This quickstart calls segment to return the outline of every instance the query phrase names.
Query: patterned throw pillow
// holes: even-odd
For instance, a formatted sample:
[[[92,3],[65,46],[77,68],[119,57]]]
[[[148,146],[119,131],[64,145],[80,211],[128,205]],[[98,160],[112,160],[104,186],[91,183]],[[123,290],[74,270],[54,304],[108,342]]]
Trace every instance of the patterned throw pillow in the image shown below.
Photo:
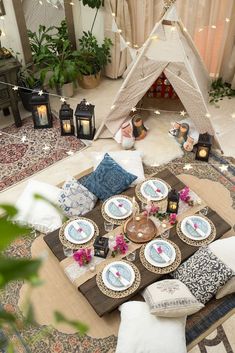
[[[150,312],[158,316],[167,317],[181,317],[186,315],[190,315],[200,310],[204,305],[199,302],[192,294],[184,283],[176,279],[167,279],[152,284],[145,289],[142,294],[144,298],[150,309]]]
[[[80,216],[85,214],[93,209],[97,201],[97,197],[75,179],[73,178],[65,182],[62,188],[62,191],[59,198],[59,204],[65,215],[69,217]]]
[[[137,176],[127,172],[106,153],[103,159],[95,171],[85,180],[84,185],[87,189],[97,196],[99,199],[104,200],[114,195],[119,194],[123,191],[127,189],[130,185],[137,177]]]
[[[178,279],[184,283],[188,287],[191,292],[201,303],[206,304],[216,293],[219,287],[223,286],[233,275],[233,271],[228,267],[216,256],[210,251],[208,247],[202,247],[196,252],[189,259],[179,266],[177,270],[172,273],[172,276],[176,279]]]

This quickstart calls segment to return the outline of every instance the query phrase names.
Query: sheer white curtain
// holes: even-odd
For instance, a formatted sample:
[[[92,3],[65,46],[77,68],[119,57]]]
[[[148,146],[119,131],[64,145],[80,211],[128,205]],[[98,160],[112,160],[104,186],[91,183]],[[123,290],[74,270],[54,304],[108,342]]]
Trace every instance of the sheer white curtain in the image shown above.
[[[234,42],[234,35],[235,29],[233,29],[235,20],[235,0],[177,0],[176,3],[179,14],[186,29],[192,37],[207,67],[209,72],[212,77],[218,77],[222,73],[230,77],[232,74],[226,70],[229,60],[233,61],[232,50]],[[132,46],[141,46],[147,38],[152,29],[155,24],[161,17],[164,5],[164,0],[106,0],[111,4],[126,2],[125,11],[128,11],[128,17],[130,21],[128,29],[131,35]],[[114,45],[116,59],[120,54],[120,50],[117,45]],[[125,23],[122,19],[122,11],[117,18],[117,22],[121,21],[124,27]],[[117,65],[117,61],[114,60],[110,67]],[[119,74],[124,71],[119,69]],[[122,31],[125,28],[121,27]],[[225,52],[227,53],[225,58]]]
[[[178,0],[177,5],[182,21],[193,39],[212,77],[217,77],[220,75],[223,57],[227,40],[229,40],[228,36],[230,27],[234,20],[235,13],[233,13],[234,4],[234,0]]]

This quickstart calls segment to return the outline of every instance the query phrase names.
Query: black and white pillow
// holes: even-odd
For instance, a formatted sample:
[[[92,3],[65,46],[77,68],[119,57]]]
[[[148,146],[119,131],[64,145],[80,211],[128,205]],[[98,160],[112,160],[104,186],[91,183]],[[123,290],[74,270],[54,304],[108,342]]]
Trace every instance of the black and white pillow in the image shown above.
[[[217,290],[227,282],[233,275],[233,271],[228,267],[215,255],[206,247],[202,247],[192,256],[189,259],[179,266],[177,270],[172,273],[173,278],[178,279],[184,283],[188,287],[191,292],[201,303],[205,304],[216,294]]]

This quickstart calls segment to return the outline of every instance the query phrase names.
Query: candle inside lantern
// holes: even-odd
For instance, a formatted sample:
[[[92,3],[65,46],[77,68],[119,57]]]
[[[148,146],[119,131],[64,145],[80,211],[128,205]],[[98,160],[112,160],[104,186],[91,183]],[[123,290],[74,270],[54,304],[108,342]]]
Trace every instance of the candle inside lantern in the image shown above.
[[[172,210],[176,210],[177,206],[178,205],[174,202],[170,202],[170,207]]]
[[[199,151],[199,156],[203,158],[205,158],[207,156],[207,152],[208,152],[206,148],[201,148]]]
[[[81,123],[81,125],[83,132],[84,135],[89,135],[90,131],[89,121],[85,120],[82,120]]]
[[[47,114],[47,107],[45,105],[41,105],[37,107],[37,109],[39,120],[41,125],[46,125],[48,123]]]
[[[70,122],[64,122],[63,125],[63,129],[65,133],[70,133],[71,131],[71,126]]]

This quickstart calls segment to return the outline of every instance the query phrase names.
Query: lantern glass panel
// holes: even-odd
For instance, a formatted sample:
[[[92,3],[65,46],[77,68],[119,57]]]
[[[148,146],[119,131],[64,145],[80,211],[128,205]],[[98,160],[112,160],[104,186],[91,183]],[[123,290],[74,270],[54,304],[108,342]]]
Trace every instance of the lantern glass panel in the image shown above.
[[[71,133],[71,124],[70,120],[63,120],[62,124],[62,128],[64,133]]]
[[[33,107],[33,113],[35,118],[35,122],[37,126],[45,126],[49,124],[48,114],[47,107],[46,105],[38,105]]]

